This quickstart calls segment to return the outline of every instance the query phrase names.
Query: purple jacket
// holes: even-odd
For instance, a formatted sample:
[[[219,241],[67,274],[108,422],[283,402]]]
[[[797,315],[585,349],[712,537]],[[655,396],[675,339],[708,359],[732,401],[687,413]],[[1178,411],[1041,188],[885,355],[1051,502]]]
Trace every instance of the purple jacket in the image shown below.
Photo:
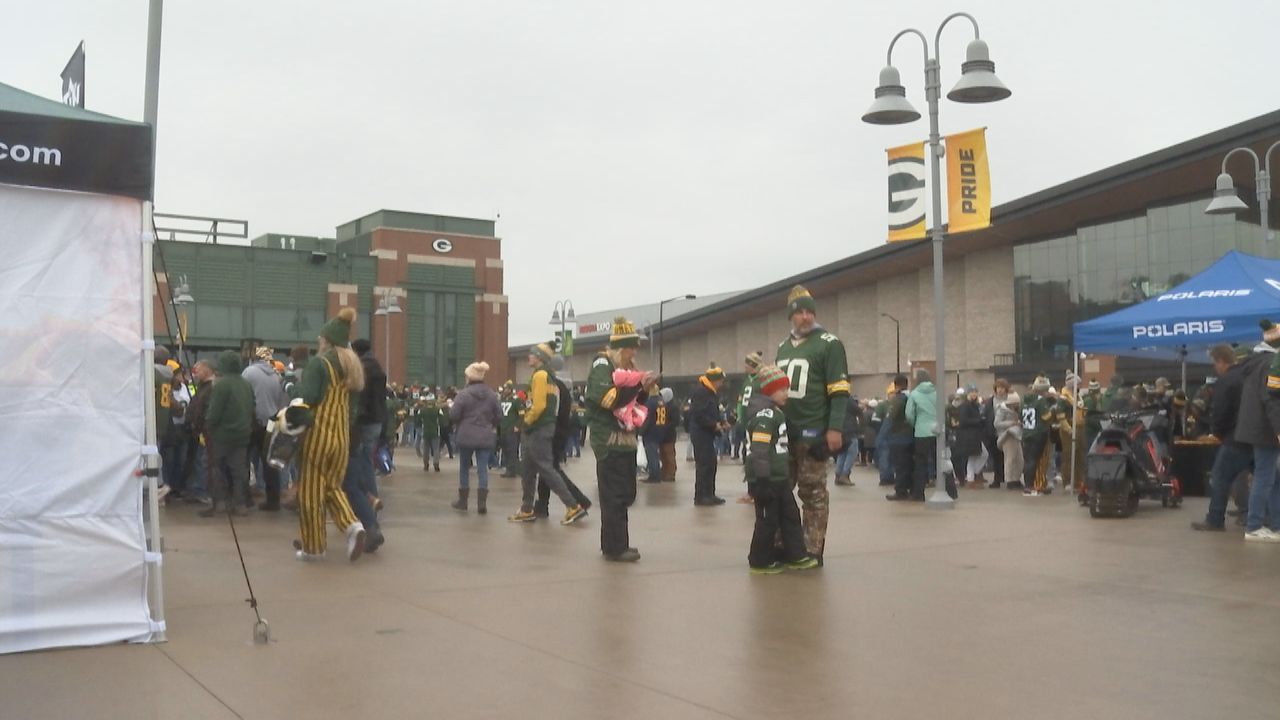
[[[491,449],[496,445],[497,433],[502,413],[496,392],[482,382],[469,384],[457,394],[448,412],[454,425],[455,441],[461,449]]]

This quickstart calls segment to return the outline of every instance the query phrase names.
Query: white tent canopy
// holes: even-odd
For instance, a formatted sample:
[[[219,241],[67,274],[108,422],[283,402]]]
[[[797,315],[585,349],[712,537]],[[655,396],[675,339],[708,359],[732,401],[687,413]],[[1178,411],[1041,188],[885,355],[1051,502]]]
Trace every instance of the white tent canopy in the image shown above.
[[[150,127],[67,107],[0,84],[0,314],[0,527],[0,653],[65,646],[153,640],[163,636],[159,554],[149,552],[143,506],[144,488],[155,481],[139,470],[154,464],[149,334],[152,284],[147,272],[151,247],[144,233],[144,213],[151,190]]]

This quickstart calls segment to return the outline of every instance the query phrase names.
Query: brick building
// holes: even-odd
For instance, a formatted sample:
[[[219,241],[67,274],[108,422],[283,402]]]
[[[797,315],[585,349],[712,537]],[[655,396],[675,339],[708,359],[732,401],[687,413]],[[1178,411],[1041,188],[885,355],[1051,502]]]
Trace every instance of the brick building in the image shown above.
[[[507,354],[508,301],[504,294],[501,244],[491,220],[380,210],[337,227],[335,239],[273,234],[258,236],[247,246],[169,241],[156,242],[158,291],[154,307],[158,340],[176,346],[178,325],[185,327],[184,345],[199,355],[257,344],[273,345],[283,355],[293,344],[313,345],[321,325],[345,305],[358,309],[356,336],[369,338],[391,381],[414,384],[462,385],[462,369],[477,358],[492,365],[490,379],[500,382],[510,376]],[[400,312],[378,314],[378,307],[389,300]],[[171,303],[171,298],[182,297],[183,280],[191,303]]]

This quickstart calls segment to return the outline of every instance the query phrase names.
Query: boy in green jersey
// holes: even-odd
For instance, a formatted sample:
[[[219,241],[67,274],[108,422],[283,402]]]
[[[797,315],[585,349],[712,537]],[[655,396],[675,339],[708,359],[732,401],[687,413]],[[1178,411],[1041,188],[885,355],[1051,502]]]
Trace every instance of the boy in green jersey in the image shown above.
[[[776,574],[787,568],[806,569],[816,567],[819,562],[806,551],[800,516],[790,485],[791,460],[788,449],[787,421],[783,409],[788,401],[790,380],[777,366],[764,366],[757,372],[758,389],[747,404],[749,449],[745,464],[749,492],[754,501],[756,520],[748,558],[752,574]],[[775,539],[781,534],[782,548],[776,548]]]
[[[790,292],[787,305],[791,327],[790,336],[780,344],[777,353],[777,364],[791,380],[785,414],[787,419],[793,479],[803,506],[803,526],[808,551],[821,562],[828,520],[828,491],[826,482],[829,459],[843,447],[843,423],[849,396],[846,353],[840,339],[817,324],[815,300],[803,286],[797,285]]]

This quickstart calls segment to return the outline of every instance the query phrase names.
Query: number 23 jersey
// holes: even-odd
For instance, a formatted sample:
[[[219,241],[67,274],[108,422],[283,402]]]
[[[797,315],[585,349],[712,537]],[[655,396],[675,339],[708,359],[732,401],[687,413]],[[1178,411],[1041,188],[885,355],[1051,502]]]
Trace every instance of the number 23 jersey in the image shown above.
[[[810,439],[814,431],[841,430],[850,389],[848,378],[846,352],[842,343],[833,333],[817,328],[802,341],[795,345],[789,337],[780,344],[777,353],[777,363],[790,380],[788,399],[784,409],[791,436],[796,439],[798,433],[804,433],[804,439]]]

